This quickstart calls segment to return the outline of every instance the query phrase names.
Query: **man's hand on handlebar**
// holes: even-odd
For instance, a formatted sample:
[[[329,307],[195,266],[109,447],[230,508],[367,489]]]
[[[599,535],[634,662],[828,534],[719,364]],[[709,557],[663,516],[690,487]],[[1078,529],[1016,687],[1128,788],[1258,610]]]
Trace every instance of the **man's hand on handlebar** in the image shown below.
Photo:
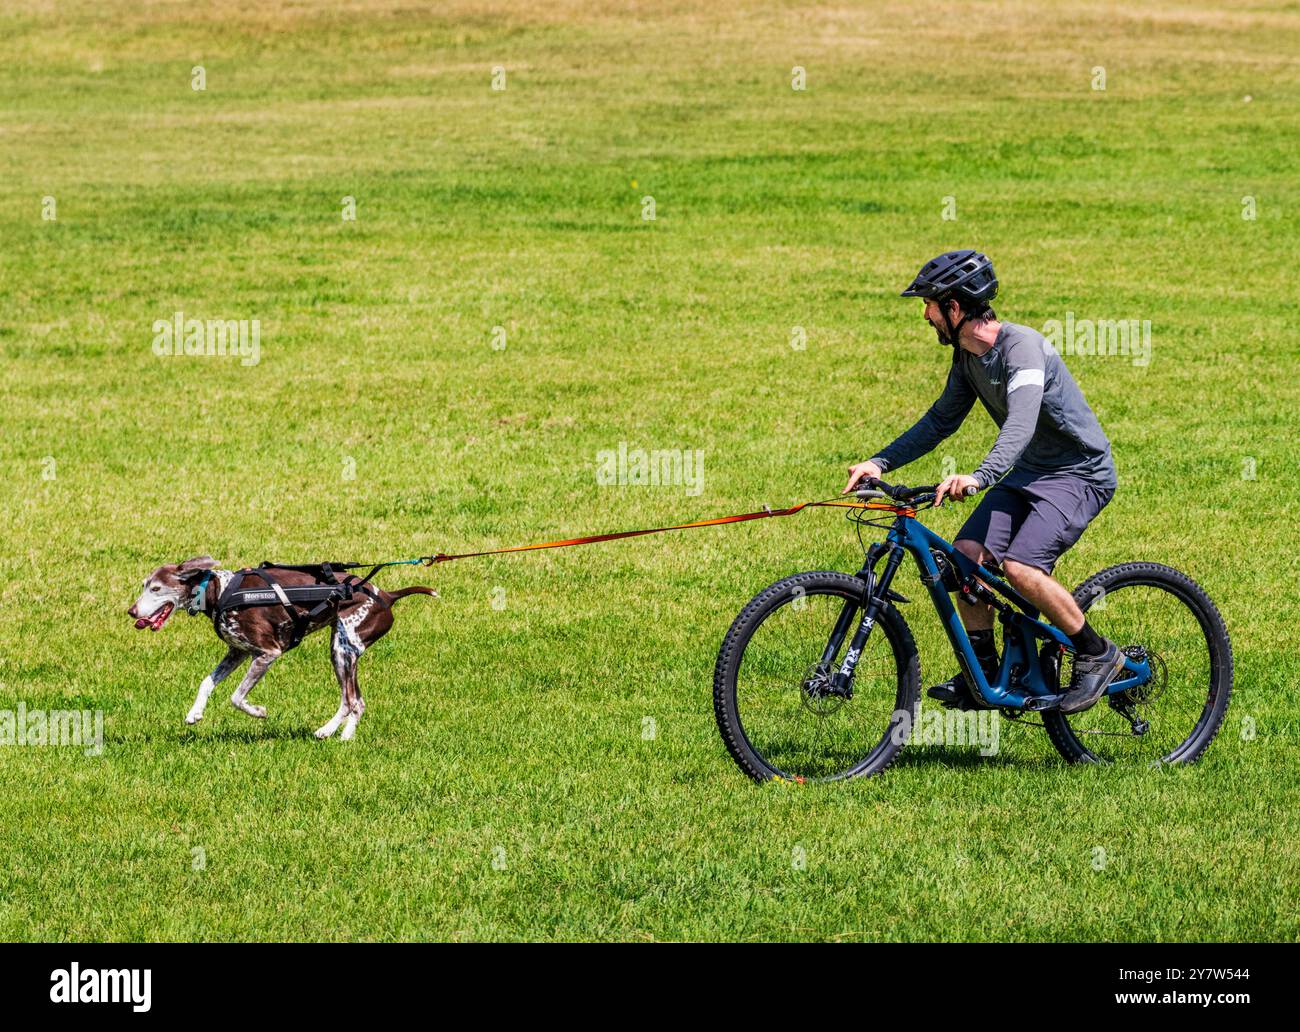
[[[964,502],[966,498],[978,493],[979,488],[978,481],[972,475],[957,474],[946,477],[937,487],[933,504],[937,507],[942,505],[945,498],[951,498],[955,500]]]
[[[979,492],[978,481],[973,476],[961,474],[950,476],[937,486],[910,487],[884,484],[880,479],[882,471],[872,460],[852,465],[849,470],[849,480],[842,494],[872,489],[871,494],[859,494],[858,497],[885,496],[904,502],[914,501],[918,504],[941,505],[946,497],[961,501]]]
[[[849,477],[848,482],[841,494],[846,494],[855,489],[863,479],[879,479],[883,471],[872,461],[864,461],[849,467]]]

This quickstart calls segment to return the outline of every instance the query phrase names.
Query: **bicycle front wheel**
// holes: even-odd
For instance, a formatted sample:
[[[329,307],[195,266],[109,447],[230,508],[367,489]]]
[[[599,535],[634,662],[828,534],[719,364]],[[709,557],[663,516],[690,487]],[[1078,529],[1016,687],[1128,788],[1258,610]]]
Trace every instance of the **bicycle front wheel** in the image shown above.
[[[801,573],[773,584],[754,598],[739,614],[724,639],[715,669],[714,692],[715,715],[725,744],[742,771],[757,780],[822,781],[881,773],[890,766],[906,741],[917,715],[920,675],[916,645],[903,618],[891,604],[884,607],[856,665],[849,695],[835,692],[830,683],[858,624],[865,585],[860,579],[836,571]],[[848,628],[843,640],[827,662],[827,648],[837,625]]]
[[[1131,655],[1147,659],[1153,674],[1148,684],[1104,697],[1087,710],[1067,716],[1055,711],[1044,713],[1044,722],[1055,747],[1070,762],[1103,762],[1188,763],[1200,757],[1213,741],[1225,717],[1233,685],[1233,655],[1224,620],[1204,590],[1189,577],[1166,565],[1143,562],[1113,566],[1087,579],[1073,594],[1092,627]]]

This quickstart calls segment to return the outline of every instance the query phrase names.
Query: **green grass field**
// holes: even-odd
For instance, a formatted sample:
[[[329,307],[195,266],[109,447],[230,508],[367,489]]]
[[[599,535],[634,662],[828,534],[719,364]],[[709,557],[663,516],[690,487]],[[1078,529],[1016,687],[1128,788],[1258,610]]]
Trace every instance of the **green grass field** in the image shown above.
[[[440,3],[432,13],[401,3],[15,3],[0,9],[0,344],[4,365],[4,503],[0,513],[0,708],[103,710],[105,749],[0,746],[0,939],[832,939],[1300,939],[1295,537],[1299,351],[1295,341],[1300,6],[1293,3],[1002,3],[963,5]],[[339,698],[320,635],[275,666],[251,698],[271,711],[263,723],[231,709],[227,681],[194,729],[182,719],[223,648],[203,621],[176,618],[158,635],[134,631],[125,611],[153,566],[205,552],[229,566],[458,552],[688,520],[825,497],[937,396],[948,361],[913,303],[895,296],[926,258],[957,245],[984,249],[998,264],[1001,318],[1041,328],[1051,318],[1151,320],[1152,358],[1066,356],[1115,447],[1121,490],[1057,571],[1069,585],[1108,564],[1144,558],[1182,567],[1210,591],[1233,634],[1237,686],[1223,731],[1201,764],[1181,769],[1065,766],[1039,729],[1005,726],[996,757],[957,747],[911,747],[884,777],[829,786],[753,785],[731,764],[714,725],[710,687],[717,648],[734,614],[765,584],[802,569],[856,570],[858,542],[837,512],[380,575],[385,587],[433,582],[443,597],[402,601],[396,628],[360,665],[368,711],[353,742],[312,738]],[[153,323],[185,317],[261,321],[260,360],[153,354]],[[601,451],[702,450],[703,488],[598,485]],[[995,431],[979,409],[957,436],[906,472],[910,483],[976,467]],[[928,685],[953,671],[912,571],[900,579]],[[945,508],[927,521],[951,535],[962,515]]]

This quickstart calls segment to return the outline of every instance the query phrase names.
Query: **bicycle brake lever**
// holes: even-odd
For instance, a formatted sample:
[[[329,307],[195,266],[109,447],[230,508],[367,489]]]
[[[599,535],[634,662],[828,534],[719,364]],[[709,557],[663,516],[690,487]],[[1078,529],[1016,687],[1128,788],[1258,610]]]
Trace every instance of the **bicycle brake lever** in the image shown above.
[[[962,498],[968,498],[977,494],[980,488],[973,486],[967,486],[962,493]],[[943,501],[932,503],[932,507],[943,507]],[[953,498],[952,494],[946,496],[946,498]]]

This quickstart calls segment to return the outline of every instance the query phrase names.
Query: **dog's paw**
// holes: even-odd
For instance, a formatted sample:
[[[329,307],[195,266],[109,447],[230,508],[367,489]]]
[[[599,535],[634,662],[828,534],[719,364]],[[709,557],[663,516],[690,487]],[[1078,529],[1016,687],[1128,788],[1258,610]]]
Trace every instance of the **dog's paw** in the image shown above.
[[[201,721],[203,714],[201,713],[189,712],[184,720],[187,725],[193,725]]]
[[[254,705],[249,705],[244,709],[249,715],[259,719],[265,719],[267,715],[267,711],[265,707]]]
[[[337,726],[332,726],[328,724],[318,729],[314,732],[314,736],[318,739],[323,740],[332,736],[337,728]]]

